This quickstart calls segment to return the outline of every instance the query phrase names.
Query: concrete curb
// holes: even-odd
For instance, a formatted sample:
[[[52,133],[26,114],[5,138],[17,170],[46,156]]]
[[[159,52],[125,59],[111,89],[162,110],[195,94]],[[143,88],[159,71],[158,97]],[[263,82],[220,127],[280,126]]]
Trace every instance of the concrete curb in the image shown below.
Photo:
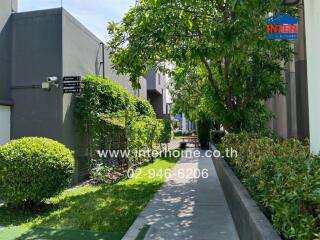
[[[134,240],[138,237],[140,233],[143,229],[146,224],[145,223],[143,215],[143,209],[141,212],[134,222],[123,237],[122,238],[121,240]],[[146,205],[145,209],[146,208],[150,205],[152,200]],[[155,194],[157,194],[156,192]]]
[[[259,208],[248,192],[241,183],[225,160],[222,158],[214,158],[213,156],[213,161],[228,204],[230,210],[239,235],[240,239],[247,240],[281,240],[280,236],[276,232],[271,224]],[[210,143],[210,150],[216,150],[216,148]]]
[[[6,228],[0,225],[0,231],[2,231]],[[1,208],[4,204],[0,199],[0,206]]]

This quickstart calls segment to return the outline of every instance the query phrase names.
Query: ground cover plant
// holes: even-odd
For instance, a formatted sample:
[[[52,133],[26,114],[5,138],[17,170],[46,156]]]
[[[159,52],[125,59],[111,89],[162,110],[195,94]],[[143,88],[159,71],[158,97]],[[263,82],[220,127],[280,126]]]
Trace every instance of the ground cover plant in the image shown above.
[[[16,210],[11,209],[7,206],[0,206],[0,226],[20,226],[30,228],[35,232],[39,229],[57,229],[60,233],[64,232],[85,230],[103,233],[103,232],[110,233],[112,240],[120,239],[128,229],[141,211],[150,200],[154,194],[164,182],[164,176],[156,176],[153,178],[147,174],[150,169],[157,171],[161,171],[172,168],[179,158],[171,157],[163,157],[155,160],[155,162],[141,168],[141,176],[130,179],[124,179],[116,183],[111,184],[91,185],[85,185],[66,190],[58,196],[48,200],[47,207],[35,213],[30,211]],[[0,238],[6,234],[6,230],[0,231]],[[98,239],[98,233],[94,239]]]

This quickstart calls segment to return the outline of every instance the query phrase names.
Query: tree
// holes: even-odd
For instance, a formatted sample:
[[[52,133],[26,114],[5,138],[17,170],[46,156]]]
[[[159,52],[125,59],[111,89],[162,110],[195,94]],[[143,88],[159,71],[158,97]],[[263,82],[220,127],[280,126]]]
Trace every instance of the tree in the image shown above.
[[[176,67],[175,71],[173,74],[173,81],[170,82],[169,89],[173,102],[173,113],[175,114],[184,113],[187,119],[194,121],[198,119],[199,112],[201,112],[201,99],[203,95],[206,88],[206,80],[199,78],[198,73],[194,70],[192,70],[187,66],[183,67]]]
[[[176,66],[174,73],[176,83],[180,88],[174,89],[183,97],[190,96],[190,102],[194,101],[191,95],[200,96],[196,104],[184,105],[183,111],[187,113],[198,107],[202,107],[211,113],[215,119],[230,131],[257,131],[265,127],[270,115],[264,105],[264,101],[276,94],[284,94],[285,84],[281,77],[282,64],[288,61],[293,51],[286,41],[269,41],[265,39],[265,18],[268,13],[280,11],[289,12],[276,0],[229,0],[140,0],[124,17],[121,23],[111,23],[108,28],[111,35],[111,39],[108,44],[111,51],[111,57],[114,68],[121,74],[129,74],[133,85],[139,87],[138,78],[146,74],[151,65],[163,71],[169,71],[163,63],[170,62]],[[196,85],[196,88],[186,88],[190,85]],[[178,102],[183,100],[177,97]],[[183,79],[180,74],[185,75]]]
[[[162,122],[162,128],[160,136],[160,143],[165,143],[168,151],[168,142],[169,144],[173,136],[173,130],[171,120],[167,119],[163,119]]]

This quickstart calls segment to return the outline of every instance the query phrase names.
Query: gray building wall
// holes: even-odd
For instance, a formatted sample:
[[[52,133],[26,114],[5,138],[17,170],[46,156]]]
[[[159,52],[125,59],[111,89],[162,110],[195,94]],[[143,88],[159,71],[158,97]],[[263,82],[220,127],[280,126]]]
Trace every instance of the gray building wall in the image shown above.
[[[82,168],[84,162],[88,162],[86,150],[86,137],[81,134],[79,126],[74,114],[74,94],[63,94],[63,77],[72,75],[81,76],[91,73],[102,77],[102,48],[101,41],[65,10],[60,8],[45,10],[11,14],[11,0],[0,2],[0,87],[0,104],[9,104],[11,100],[13,104],[11,108],[11,139],[32,136],[47,137],[59,141],[75,151],[76,163],[76,168]],[[128,76],[118,75],[113,69],[106,48],[105,53],[105,75],[124,87],[135,96],[147,97],[147,80],[141,77],[140,82],[142,87],[139,91],[133,90]],[[49,90],[42,89],[41,85],[49,76],[56,76],[59,80],[59,88],[53,87]],[[75,174],[74,183],[79,182],[82,176]]]
[[[63,9],[63,27],[62,25],[63,33],[63,75],[84,75],[90,73],[97,75],[102,76],[102,65],[100,64],[102,61],[102,50],[103,46],[99,44],[103,42],[86,28],[76,19],[69,13]],[[132,95],[138,96],[138,92],[133,89],[128,76],[118,75],[114,69],[112,69],[112,63],[108,56],[110,52],[105,48],[105,76],[110,79],[126,88]],[[146,88],[143,88],[139,91],[142,97],[146,95]],[[140,79],[142,86],[146,86],[144,77]]]
[[[101,44],[101,40],[99,39],[81,24],[81,23],[65,10],[63,8],[62,13],[62,47],[63,51],[62,62],[63,67],[62,72],[62,76],[82,76],[90,73],[95,75],[102,76],[103,72],[103,66],[101,63],[103,60],[103,49],[104,45]],[[63,142],[69,147],[73,149],[77,149],[81,156],[86,155],[85,150],[87,146],[84,137],[79,132],[79,126],[73,113],[74,111],[74,96],[71,94],[63,94],[63,114],[62,118],[63,124]],[[146,98],[146,80],[142,77],[140,81],[143,88],[138,92],[133,89],[129,80],[129,77],[122,75],[118,75],[112,68],[112,64],[108,56],[109,52],[105,48],[105,77],[109,78],[126,88],[132,95]]]
[[[288,121],[287,130],[288,128],[287,137],[297,137],[298,135],[298,128],[297,123],[298,125],[297,118],[297,104],[296,83],[296,76],[295,61],[290,61],[292,62],[288,63],[286,68],[285,75],[285,79],[287,79],[287,86],[288,90],[287,99],[287,123]]]
[[[154,107],[156,114],[158,118],[163,118],[167,117],[166,108],[166,76],[160,72],[154,69],[152,69],[145,77],[147,81],[147,97],[153,107]]]
[[[147,81],[144,77],[140,77],[139,81],[141,88],[137,90],[136,90],[139,97],[146,99],[147,99]]]
[[[157,92],[158,94],[162,94],[162,90],[166,87],[166,76],[162,73],[154,69],[152,69],[145,77],[147,81],[147,90],[150,91]]]
[[[17,10],[17,0],[1,0],[0,5],[0,104],[4,104],[6,105],[11,103],[11,95],[10,91],[11,81],[11,44],[12,28],[10,19],[12,12]]]
[[[55,139],[64,143],[71,148],[75,148],[74,123],[72,94],[63,94],[62,77],[72,75],[84,75],[90,73],[102,76],[102,67],[100,63],[102,59],[102,47],[98,38],[97,38],[65,10],[60,8],[54,9],[12,14],[12,27],[11,44],[11,51],[6,54],[10,56],[10,67],[1,69],[9,69],[11,83],[5,91],[9,99],[11,94],[14,104],[12,111],[12,124],[11,138],[18,138],[26,136],[44,136]],[[125,87],[134,95],[138,95],[138,92],[133,90],[127,76],[118,76],[112,68],[106,51],[105,75]],[[53,88],[49,91],[41,89],[41,84],[50,76],[57,76],[60,80],[59,88]],[[142,77],[141,84],[144,88],[139,91],[141,97],[146,97],[146,80]]]
[[[299,138],[309,138],[309,124],[308,89],[307,65],[306,50],[306,46],[305,27],[304,12],[304,8],[300,8],[300,27],[298,39],[295,45],[295,60],[296,82],[297,108],[297,134]]]
[[[284,65],[285,70],[283,73],[284,82],[285,80],[287,87],[287,95],[276,95],[271,99],[267,103],[268,108],[271,109],[274,115],[274,119],[271,120],[270,124],[270,128],[279,136],[284,138],[293,137],[297,137],[297,120],[296,89],[295,66],[294,61],[292,61],[285,66]]]
[[[275,96],[266,103],[269,109],[274,113],[275,117],[269,124],[274,133],[282,137],[297,137],[301,139],[309,138],[309,123],[308,100],[308,87],[306,62],[305,39],[305,33],[304,16],[303,7],[300,10],[300,20],[298,38],[293,44],[293,48],[295,52],[295,55],[293,60],[285,66],[284,77],[287,84],[287,92],[286,96]]]
[[[53,10],[18,13],[13,14],[12,19],[13,34],[12,35],[12,74],[11,78],[12,86],[11,90],[14,106],[12,107],[11,134],[11,138],[18,138],[26,136],[43,136],[57,140],[62,142],[62,89],[52,88],[50,91],[41,89],[41,83],[45,81],[47,77],[52,76],[62,77],[62,21],[60,9],[53,9]]]

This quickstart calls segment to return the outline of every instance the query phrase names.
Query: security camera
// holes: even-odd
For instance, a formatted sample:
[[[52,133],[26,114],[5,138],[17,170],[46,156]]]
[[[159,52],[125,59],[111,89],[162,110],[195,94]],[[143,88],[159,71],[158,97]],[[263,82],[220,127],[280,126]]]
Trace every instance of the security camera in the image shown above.
[[[58,77],[54,76],[50,77],[47,77],[47,82],[53,84],[57,83],[58,81]]]
[[[57,88],[59,87],[59,81],[58,77],[54,76],[50,76],[52,77],[47,77],[46,82],[42,83],[42,88],[44,89],[48,89],[49,91],[52,86],[53,86]]]

